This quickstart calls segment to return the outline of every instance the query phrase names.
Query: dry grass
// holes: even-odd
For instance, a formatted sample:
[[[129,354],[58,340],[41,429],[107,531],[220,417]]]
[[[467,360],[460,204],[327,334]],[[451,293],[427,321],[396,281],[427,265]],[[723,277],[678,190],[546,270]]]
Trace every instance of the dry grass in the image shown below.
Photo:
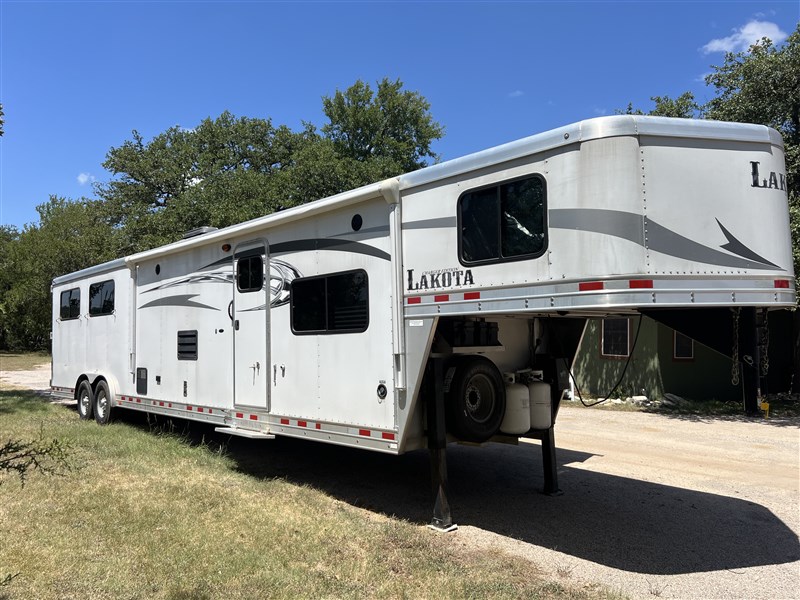
[[[594,587],[569,586],[537,578],[535,564],[497,552],[460,551],[447,535],[436,534],[423,527],[351,506],[306,485],[296,485],[279,478],[263,479],[238,471],[221,447],[192,443],[176,434],[122,422],[103,427],[79,420],[73,410],[49,404],[31,394],[0,390],[0,435],[18,438],[57,437],[70,445],[72,470],[61,476],[32,476],[24,487],[0,473],[0,575],[20,573],[0,591],[0,598],[161,598],[165,599],[262,598],[552,598],[588,599],[617,597]]]
[[[20,353],[0,352],[0,372],[9,371],[30,370],[37,366],[50,362],[50,356],[46,353]]]

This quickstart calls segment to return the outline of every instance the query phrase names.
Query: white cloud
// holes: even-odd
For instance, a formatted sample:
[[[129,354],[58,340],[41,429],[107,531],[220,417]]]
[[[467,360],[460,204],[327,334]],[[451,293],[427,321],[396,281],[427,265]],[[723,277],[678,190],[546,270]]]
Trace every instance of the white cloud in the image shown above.
[[[96,181],[96,177],[88,173],[80,173],[77,177],[77,181],[79,185],[83,186]]]
[[[524,95],[524,92],[520,90],[511,91],[508,95],[509,98],[516,98],[520,97]]]
[[[605,116],[608,114],[608,110],[606,108],[598,107],[594,107],[593,109],[593,113],[598,116]]]
[[[785,40],[788,36],[777,24],[767,21],[751,20],[739,29],[735,29],[733,34],[723,38],[713,39],[705,45],[702,49],[706,54],[714,52],[735,52],[748,50],[750,46],[759,41],[764,37],[769,38],[773,43],[778,44]]]

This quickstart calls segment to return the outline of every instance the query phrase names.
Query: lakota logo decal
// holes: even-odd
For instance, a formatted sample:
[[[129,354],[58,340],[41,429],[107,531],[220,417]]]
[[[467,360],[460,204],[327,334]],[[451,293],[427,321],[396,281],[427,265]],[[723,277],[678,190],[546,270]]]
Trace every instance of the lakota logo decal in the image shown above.
[[[782,173],[770,172],[768,178],[761,179],[759,171],[759,162],[755,161],[751,161],[751,174],[752,180],[751,187],[758,188],[762,188],[777,189],[782,191],[786,191],[786,176]]]
[[[474,284],[473,276],[470,269],[464,270],[453,268],[445,269],[426,271],[421,274],[418,281],[415,281],[414,273],[414,269],[408,269],[407,272],[408,291],[439,288],[458,287]]]

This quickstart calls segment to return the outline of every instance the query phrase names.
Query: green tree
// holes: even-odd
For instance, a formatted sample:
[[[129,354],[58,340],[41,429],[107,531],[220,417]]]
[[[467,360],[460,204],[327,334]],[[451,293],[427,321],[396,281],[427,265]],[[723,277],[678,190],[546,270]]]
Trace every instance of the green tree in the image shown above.
[[[269,119],[236,118],[230,112],[225,112],[216,119],[206,119],[192,130],[174,126],[147,142],[134,130],[132,139],[109,151],[102,166],[118,177],[106,184],[97,186],[97,192],[103,200],[102,208],[109,223],[120,230],[124,252],[129,253],[174,241],[187,231],[202,225],[222,227],[271,212],[279,202],[271,195],[270,177],[291,164],[294,151],[306,141],[304,134],[296,134],[284,126],[274,127]]]
[[[11,265],[10,255],[12,251],[12,245],[19,239],[19,233],[15,227],[10,225],[0,225],[0,350],[8,349],[8,343],[6,331],[7,314],[8,310],[6,306],[6,295],[13,285],[14,280]]]
[[[683,118],[694,118],[700,115],[701,108],[696,101],[694,95],[690,92],[686,92],[674,99],[668,96],[654,96],[649,99],[655,104],[654,108],[647,112],[648,115],[657,116]],[[618,114],[629,114],[644,115],[645,113],[640,109],[633,107],[632,103],[629,103],[625,111],[617,111]]]
[[[3,267],[9,284],[3,295],[3,334],[9,347],[15,349],[48,349],[51,324],[51,282],[55,277],[110,260],[118,255],[116,232],[102,220],[97,201],[88,200],[70,201],[55,196],[37,208],[40,223],[27,226],[6,248]]]
[[[4,117],[3,106],[0,102],[0,136],[2,136],[4,132]]]
[[[417,92],[402,90],[403,84],[399,79],[394,81],[385,78],[377,84],[377,92],[373,91],[370,85],[359,80],[343,92],[338,89],[332,97],[323,97],[323,110],[329,121],[322,129],[323,134],[333,142],[338,153],[342,156],[364,162],[377,161],[383,178],[415,170],[428,165],[427,159],[437,160],[438,156],[432,150],[432,143],[443,136],[444,128],[433,119],[428,101]]]

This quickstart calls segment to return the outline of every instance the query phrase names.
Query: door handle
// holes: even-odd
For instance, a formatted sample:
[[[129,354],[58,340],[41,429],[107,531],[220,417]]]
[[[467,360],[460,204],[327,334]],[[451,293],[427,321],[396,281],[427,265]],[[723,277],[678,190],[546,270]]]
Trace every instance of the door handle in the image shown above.
[[[237,332],[239,329],[239,321],[238,319],[234,321],[234,328]]]

